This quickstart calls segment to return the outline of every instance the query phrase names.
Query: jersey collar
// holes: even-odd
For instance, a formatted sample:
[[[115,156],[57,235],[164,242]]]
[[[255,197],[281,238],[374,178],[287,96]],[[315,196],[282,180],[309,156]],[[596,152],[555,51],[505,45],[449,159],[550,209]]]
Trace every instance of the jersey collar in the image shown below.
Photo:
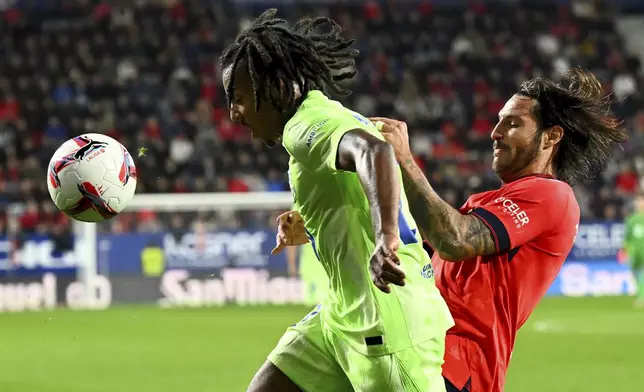
[[[534,177],[548,179],[552,179],[556,180],[556,179],[553,175],[547,174],[536,173],[533,173],[525,175],[516,178],[508,182],[503,183],[504,185],[512,183],[519,180],[525,179],[530,177]]]

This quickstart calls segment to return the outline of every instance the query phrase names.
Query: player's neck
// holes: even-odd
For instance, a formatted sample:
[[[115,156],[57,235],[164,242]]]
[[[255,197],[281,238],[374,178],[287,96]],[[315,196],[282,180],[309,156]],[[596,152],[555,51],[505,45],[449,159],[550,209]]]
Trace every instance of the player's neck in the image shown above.
[[[293,105],[287,109],[282,112],[281,123],[283,129],[286,125],[295,114],[298,110],[301,104],[301,102]]]
[[[295,92],[294,90],[294,95],[292,103],[289,107],[282,112],[281,123],[282,121],[282,129],[286,127],[286,125],[299,109],[305,99],[305,98],[297,88]]]
[[[529,165],[523,169],[506,176],[501,176],[502,183],[509,183],[521,178],[531,176],[548,176],[555,177],[554,168],[550,165],[538,165],[538,162],[536,162],[531,165]]]

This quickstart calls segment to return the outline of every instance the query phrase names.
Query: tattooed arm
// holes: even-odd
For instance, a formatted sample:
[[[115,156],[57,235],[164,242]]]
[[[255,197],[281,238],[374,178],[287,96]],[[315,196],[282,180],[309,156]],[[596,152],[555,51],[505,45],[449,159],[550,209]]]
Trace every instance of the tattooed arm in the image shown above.
[[[410,210],[422,235],[431,245],[441,258],[448,261],[462,261],[478,256],[491,254],[497,251],[495,242],[491,231],[481,219],[474,215],[464,215],[440,198],[431,186],[421,170],[412,159],[406,159],[401,165],[403,176],[403,182]]]
[[[440,257],[448,261],[460,261],[497,252],[496,246],[492,232],[484,222],[475,215],[463,215],[439,197],[413,159],[410,151],[406,123],[384,118],[371,118],[388,142],[392,145],[402,170],[404,187],[410,210],[423,238],[427,240]]]

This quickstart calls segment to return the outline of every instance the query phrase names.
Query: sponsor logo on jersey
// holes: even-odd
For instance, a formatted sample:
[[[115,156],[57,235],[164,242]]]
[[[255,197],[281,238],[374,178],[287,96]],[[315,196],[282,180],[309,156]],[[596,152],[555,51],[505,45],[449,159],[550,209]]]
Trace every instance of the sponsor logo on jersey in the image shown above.
[[[321,127],[329,121],[327,118],[314,126],[313,127],[309,133],[307,137],[306,143],[307,147],[311,148],[313,141],[317,135],[318,132]]]
[[[508,214],[512,217],[515,224],[517,228],[521,228],[530,222],[528,214],[518,206],[515,202],[508,198],[503,197],[499,197],[493,202],[499,205],[498,208],[502,209],[504,213]]]
[[[357,113],[353,113],[353,117],[358,121],[365,126],[372,126],[371,122],[367,119],[361,115]]]
[[[434,276],[434,271],[432,266],[431,263],[427,263],[429,264],[424,265],[421,271],[421,275],[426,279],[432,279]]]

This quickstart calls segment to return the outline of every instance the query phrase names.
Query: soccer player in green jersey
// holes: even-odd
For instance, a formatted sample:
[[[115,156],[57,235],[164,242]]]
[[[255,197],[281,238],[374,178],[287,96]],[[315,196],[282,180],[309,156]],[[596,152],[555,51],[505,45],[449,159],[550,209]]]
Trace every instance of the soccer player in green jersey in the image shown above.
[[[222,77],[233,121],[251,128],[254,137],[273,145],[280,141],[290,155],[289,176],[296,209],[301,215],[310,242],[330,281],[327,299],[302,320],[288,329],[251,382],[248,390],[255,392],[277,392],[306,391],[329,392],[360,391],[431,392],[446,391],[441,374],[445,334],[454,322],[435,284],[433,270],[401,190],[401,175],[391,147],[368,120],[327,97],[322,90],[325,86],[339,93],[346,92],[338,82],[354,77],[357,51],[351,48],[353,40],[343,39],[338,24],[326,17],[302,19],[291,28],[275,16],[275,9],[263,14],[226,49],[222,56]],[[395,284],[390,287],[376,276],[383,272]]]
[[[637,307],[644,307],[644,191],[640,190],[636,195],[635,200],[635,212],[627,218],[625,223],[626,229],[624,243],[624,249],[628,257],[629,264],[636,279],[636,285],[637,287],[635,305]]]

